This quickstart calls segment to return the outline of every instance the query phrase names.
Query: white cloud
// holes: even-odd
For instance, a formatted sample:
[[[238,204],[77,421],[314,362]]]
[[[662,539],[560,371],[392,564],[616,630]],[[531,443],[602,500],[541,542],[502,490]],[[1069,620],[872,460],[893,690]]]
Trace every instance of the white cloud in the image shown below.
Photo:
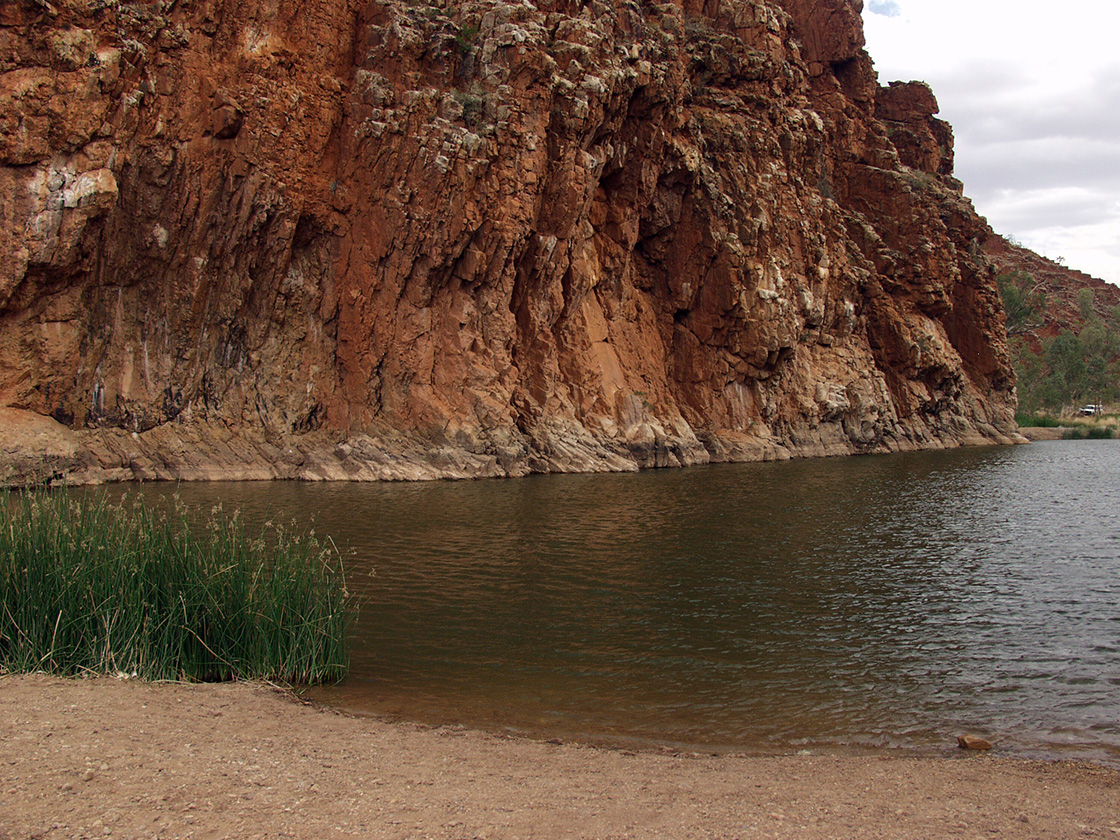
[[[1120,144],[1094,137],[1082,136],[1051,136],[1021,139],[1001,138],[976,143],[971,139],[958,139],[958,175],[971,189],[969,195],[975,200],[982,200],[1000,190],[1085,188],[1115,197],[1120,194]]]
[[[1116,206],[1113,211],[1110,219],[1093,224],[1072,228],[1064,226],[1038,228],[1029,230],[1020,239],[1024,245],[1053,259],[1061,259],[1069,266],[1086,272],[1094,276],[1120,284],[1120,244],[1117,240],[1116,231],[1120,223],[1120,206]]]
[[[1120,285],[1120,61],[1116,60],[1111,26],[1115,0],[1068,0],[1059,7],[1048,0],[873,0],[864,12],[868,48],[882,81],[920,79],[930,83],[941,105],[941,116],[953,125],[956,142],[956,172],[979,210],[998,232],[1011,235],[1050,257],[1064,256],[1068,264]],[[893,14],[882,11],[889,3]]]
[[[1034,231],[1079,228],[1095,228],[1113,218],[1113,224],[1120,224],[1120,207],[1112,195],[1106,192],[1082,187],[1059,187],[1027,190],[1007,189],[994,191],[988,198],[988,204],[1000,217],[1008,220],[1016,229]],[[1061,219],[1061,225],[1053,225],[1053,219]]]
[[[895,0],[869,0],[868,11],[872,14],[880,15],[888,17],[894,17],[898,16],[902,13]]]

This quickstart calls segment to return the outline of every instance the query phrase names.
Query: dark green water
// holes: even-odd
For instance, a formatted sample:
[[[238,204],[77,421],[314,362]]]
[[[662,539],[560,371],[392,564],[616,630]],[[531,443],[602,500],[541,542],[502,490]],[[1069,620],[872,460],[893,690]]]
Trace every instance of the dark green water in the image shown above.
[[[741,750],[789,750],[845,747],[942,749],[965,730],[991,736],[1011,754],[1120,759],[1120,442],[1098,441],[608,475],[536,476],[520,480],[407,484],[197,484],[177,488],[188,504],[239,506],[248,518],[293,517],[355,550],[350,569],[362,611],[353,646],[353,674],[343,686],[316,691],[317,698],[352,710],[550,737]],[[176,488],[145,484],[144,493],[168,494]]]

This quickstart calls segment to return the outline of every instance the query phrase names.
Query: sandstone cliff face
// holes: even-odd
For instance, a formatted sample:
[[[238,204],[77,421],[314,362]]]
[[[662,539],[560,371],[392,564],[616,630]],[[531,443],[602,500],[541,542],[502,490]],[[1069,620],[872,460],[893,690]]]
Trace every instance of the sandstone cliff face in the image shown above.
[[[8,473],[37,468],[74,481],[138,477],[417,478],[646,467],[1011,441],[1014,394],[999,297],[980,244],[990,233],[952,179],[952,138],[927,87],[915,84],[879,88],[863,45],[857,0],[688,0],[669,2],[450,0],[159,0],[21,0],[0,7],[0,402]]]

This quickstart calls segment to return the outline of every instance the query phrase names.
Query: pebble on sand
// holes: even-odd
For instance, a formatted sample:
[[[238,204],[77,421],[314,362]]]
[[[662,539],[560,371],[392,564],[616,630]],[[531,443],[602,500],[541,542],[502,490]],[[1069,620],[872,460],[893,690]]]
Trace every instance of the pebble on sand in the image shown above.
[[[972,750],[990,750],[994,746],[991,742],[983,738],[973,735],[966,734],[958,736],[957,741],[960,748]]]

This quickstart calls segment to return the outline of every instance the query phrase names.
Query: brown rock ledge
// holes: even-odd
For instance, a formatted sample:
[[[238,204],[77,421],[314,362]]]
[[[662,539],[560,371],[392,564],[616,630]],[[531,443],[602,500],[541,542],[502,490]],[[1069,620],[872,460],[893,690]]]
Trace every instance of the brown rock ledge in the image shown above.
[[[1061,440],[1065,432],[1069,430],[1069,427],[1023,427],[1018,431],[1027,439],[1032,442],[1037,441]]]
[[[255,685],[157,685],[108,679],[65,680],[40,676],[0,677],[0,838],[131,837],[606,838],[809,838],[942,837],[1063,838],[1120,834],[1120,771],[1092,765],[995,759],[977,755],[953,759],[846,756],[721,757],[640,753],[507,739],[482,733],[357,719],[301,705],[268,687]]]

